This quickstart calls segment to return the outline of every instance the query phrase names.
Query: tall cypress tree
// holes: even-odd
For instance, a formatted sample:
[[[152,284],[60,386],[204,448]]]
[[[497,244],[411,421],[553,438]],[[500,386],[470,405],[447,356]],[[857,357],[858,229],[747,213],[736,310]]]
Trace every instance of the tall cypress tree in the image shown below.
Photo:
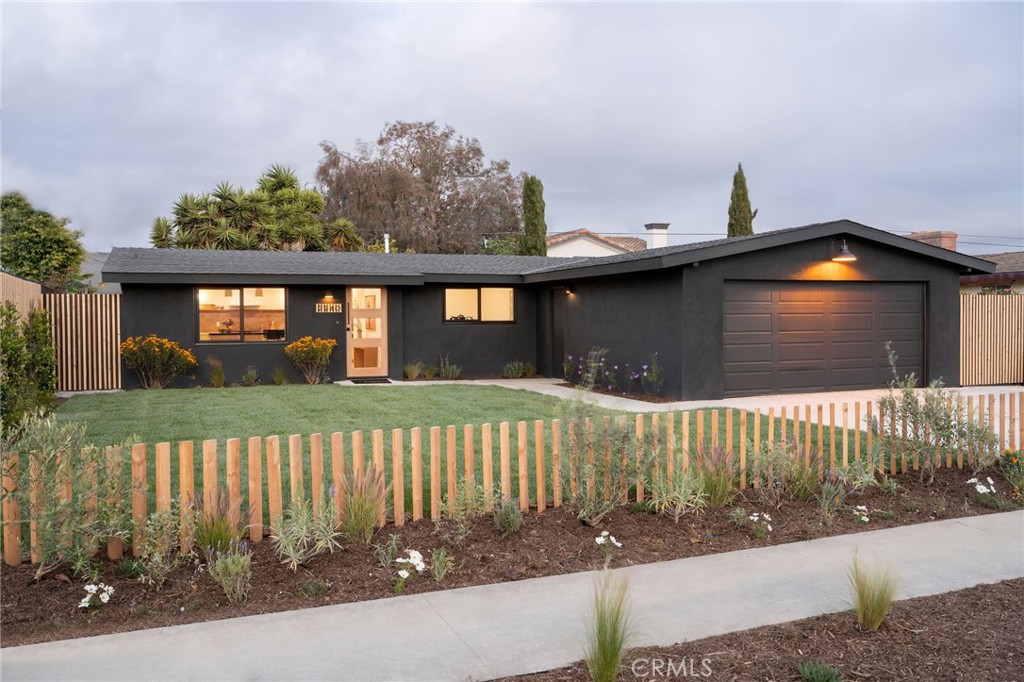
[[[540,180],[532,175],[526,175],[523,182],[523,203],[524,233],[520,241],[519,255],[546,255],[546,241],[545,202],[543,196],[543,186]]]
[[[728,226],[727,233],[728,237],[744,236],[753,234],[752,223],[757,214],[756,208],[752,212],[744,172],[740,163],[733,177],[733,185],[730,203],[728,211]]]

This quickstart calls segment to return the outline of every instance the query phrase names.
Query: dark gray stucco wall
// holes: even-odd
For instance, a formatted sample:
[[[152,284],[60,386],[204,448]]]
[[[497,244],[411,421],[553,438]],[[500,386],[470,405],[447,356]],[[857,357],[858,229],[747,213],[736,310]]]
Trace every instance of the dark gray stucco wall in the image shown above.
[[[121,337],[155,334],[176,342],[194,353],[200,365],[192,376],[179,380],[176,385],[208,384],[209,380],[209,359],[214,358],[222,362],[227,383],[236,383],[251,364],[258,369],[262,384],[272,383],[275,368],[283,367],[292,382],[302,382],[302,377],[284,354],[284,345],[303,336],[335,338],[339,345],[332,356],[328,371],[332,380],[345,377],[344,334],[344,314],[315,313],[315,304],[322,299],[324,287],[288,287],[286,304],[286,339],[280,342],[218,343],[197,343],[197,316],[195,287],[176,285],[145,285],[123,284],[121,301]],[[126,389],[139,387],[136,374],[125,366],[123,373],[123,384]],[[258,282],[246,286],[260,286]]]
[[[907,252],[847,237],[847,245],[859,259],[853,263],[836,263],[831,261],[830,239],[815,240],[686,266],[683,270],[684,294],[680,316],[686,322],[682,345],[682,399],[715,399],[723,396],[723,293],[725,280],[798,280],[912,282],[923,283],[926,290],[925,331],[925,381],[940,378],[948,385],[959,386],[959,277],[956,267]]]
[[[536,364],[536,291],[517,286],[515,296],[515,323],[446,323],[443,319],[444,286],[426,286],[421,287],[389,288],[389,295],[399,289],[402,302],[401,331],[393,327],[389,335],[392,346],[401,346],[405,363],[418,361],[437,366],[440,356],[448,356],[449,361],[462,367],[464,377],[500,376],[504,364],[515,359]],[[400,364],[395,368],[391,368],[392,376],[399,376],[402,368]],[[388,299],[395,311],[393,299]]]
[[[625,363],[636,369],[649,362],[653,353],[657,352],[663,378],[662,392],[667,395],[678,395],[682,388],[682,345],[684,322],[681,316],[683,287],[681,269],[675,268],[670,270],[578,280],[568,284],[572,291],[565,299],[564,352],[575,357],[586,354],[593,346],[607,348],[608,363],[619,366],[619,385],[623,383]],[[557,375],[561,375],[561,367],[557,367]]]

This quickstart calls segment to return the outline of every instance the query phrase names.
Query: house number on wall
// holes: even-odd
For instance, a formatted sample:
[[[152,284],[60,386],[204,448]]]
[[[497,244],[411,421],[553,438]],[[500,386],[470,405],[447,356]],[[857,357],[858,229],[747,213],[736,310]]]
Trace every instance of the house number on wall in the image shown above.
[[[315,303],[315,313],[337,313],[339,314],[344,312],[343,307],[344,303]]]

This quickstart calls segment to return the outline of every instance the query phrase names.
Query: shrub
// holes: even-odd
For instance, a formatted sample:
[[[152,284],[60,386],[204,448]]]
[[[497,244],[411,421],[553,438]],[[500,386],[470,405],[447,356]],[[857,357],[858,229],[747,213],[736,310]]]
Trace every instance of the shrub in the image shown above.
[[[342,520],[342,534],[351,541],[368,545],[371,540],[378,525],[383,525],[385,504],[390,486],[386,486],[384,472],[376,470],[372,464],[368,464],[361,474],[351,473],[346,476],[345,489],[345,508]]]
[[[178,563],[178,559],[175,555],[175,549],[178,541],[179,517],[177,510],[172,508],[171,510],[157,512],[150,515],[141,529],[138,565],[140,581],[159,590]]]
[[[220,585],[230,603],[238,603],[244,600],[249,591],[251,583],[251,562],[252,553],[247,544],[244,540],[233,539],[225,551],[215,553],[207,566],[209,574]]]
[[[958,453],[973,454],[974,474],[995,463],[998,456],[998,439],[988,425],[977,422],[962,410],[962,396],[953,397],[940,380],[936,380],[920,393],[916,390],[917,377],[912,373],[900,380],[895,365],[897,357],[887,343],[886,347],[894,378],[887,395],[878,399],[879,413],[886,417],[872,426],[880,430],[879,446],[882,456],[903,452],[908,461],[919,463],[921,482],[931,486],[942,455],[952,456]]]
[[[1020,498],[1024,493],[1024,453],[1020,450],[1014,450],[1006,449],[999,461],[999,467],[1003,476],[1010,485],[1012,489],[1012,496]]]
[[[516,379],[526,377],[526,364],[519,360],[514,360],[504,364],[502,372],[502,377],[508,379]]]
[[[816,463],[808,468],[803,462],[799,451],[792,443],[774,442],[771,446],[763,449],[756,463],[752,468],[752,478],[756,483],[759,497],[763,504],[778,509],[784,497],[805,501],[814,497],[818,487]]]
[[[437,583],[442,582],[453,566],[454,563],[446,548],[442,547],[431,551],[431,559],[430,570],[433,577]]]
[[[34,309],[23,322],[13,303],[8,302],[0,306],[0,383],[4,387],[0,394],[0,424],[5,427],[13,427],[26,415],[40,408],[47,410],[53,408],[56,385],[56,360],[48,320],[43,309]]]
[[[139,336],[126,339],[120,347],[122,357],[126,365],[137,373],[142,388],[153,389],[163,388],[198,365],[194,354],[190,351],[182,348],[175,342],[151,334],[146,337]]]
[[[283,563],[295,572],[300,565],[306,566],[309,560],[325,552],[333,553],[335,549],[340,547],[338,540],[340,535],[335,526],[335,508],[331,497],[325,497],[316,508],[309,502],[302,500],[293,501],[284,512],[284,516],[272,521],[271,539]]]
[[[584,649],[584,659],[592,679],[598,682],[613,682],[618,678],[624,653],[632,636],[633,629],[628,596],[628,581],[624,576],[603,569],[595,587],[591,611],[586,627],[586,641]]]
[[[382,568],[388,568],[396,559],[398,555],[400,536],[395,534],[390,534],[388,542],[377,544],[373,544],[373,553],[379,564]]]
[[[533,364],[527,361],[524,366],[524,377],[529,378],[533,378],[536,374],[536,370]]]
[[[483,487],[468,488],[463,480],[457,484],[455,496],[452,500],[446,493],[442,501],[442,511],[441,518],[436,521],[434,532],[445,541],[456,546],[461,547],[471,532],[474,521],[484,513],[485,498]]]
[[[440,363],[438,369],[438,375],[441,379],[448,380],[457,380],[461,378],[462,370],[460,366],[450,362],[448,356],[446,355],[440,358]]]
[[[834,520],[836,512],[841,508],[845,501],[846,495],[846,491],[844,487],[830,477],[830,480],[825,481],[822,485],[817,497],[818,498],[819,508],[826,526],[831,526]]]
[[[259,385],[260,381],[258,368],[253,365],[249,365],[240,380],[240,385],[244,387],[251,387]]]
[[[109,474],[102,450],[84,443],[85,424],[73,422],[59,422],[55,415],[36,410],[24,416],[15,427],[4,430],[0,451],[14,455],[4,459],[2,473],[15,479],[16,488],[14,494],[21,509],[32,509],[28,495],[35,484],[45,491],[68,490],[70,495],[44,494],[33,518],[36,523],[36,539],[40,561],[34,580],[40,579],[63,564],[69,564],[77,576],[88,576],[93,568],[91,559],[102,543],[112,538],[126,539],[130,536],[131,526],[130,508],[124,502],[129,496],[127,472],[122,470],[118,476]],[[39,471],[39,477],[33,481],[31,473]],[[107,493],[93,497],[97,490]],[[117,446],[122,452],[129,446]]]
[[[683,514],[690,513],[698,514],[708,505],[708,496],[704,488],[704,480],[700,477],[691,473],[675,470],[671,476],[665,475],[656,477],[652,482],[653,504],[656,511],[661,514],[666,514],[672,517],[674,522],[678,523]]]
[[[213,506],[207,507],[198,499],[195,504],[195,516],[193,524],[193,539],[196,545],[202,553],[208,565],[217,553],[223,554],[228,552],[232,542],[237,542],[241,538],[242,530],[238,524],[231,520],[230,500],[227,490],[223,485],[217,489],[216,502]]]
[[[296,341],[289,344],[284,348],[285,354],[302,373],[307,384],[319,384],[325,374],[332,353],[337,345],[337,341],[333,339],[316,338],[305,336]]]
[[[733,453],[718,445],[707,447],[702,442],[697,446],[703,460],[703,467],[700,473],[700,477],[707,500],[707,505],[713,508],[724,508],[731,502],[736,493],[735,486],[736,471],[733,465]]]
[[[658,353],[654,352],[651,357],[648,364],[642,366],[639,380],[644,393],[648,395],[660,395],[663,378],[660,366],[658,360]]]
[[[855,553],[852,566],[848,571],[852,594],[854,611],[858,624],[862,630],[874,631],[880,626],[888,612],[897,593],[897,582],[888,571],[870,570],[863,565]]]
[[[273,375],[273,380],[274,384],[279,386],[284,385],[288,383],[288,378],[286,370],[280,366],[276,366]]]
[[[421,361],[417,361],[406,363],[403,367],[403,375],[406,380],[414,380],[420,377],[424,370],[424,365]]]
[[[423,367],[422,371],[424,379],[432,379],[436,377],[438,373],[438,368],[431,365],[427,365]]]
[[[501,499],[495,505],[493,515],[493,519],[495,527],[503,537],[508,537],[516,533],[521,529],[523,522],[523,515],[520,509],[517,501],[510,499]]]
[[[801,682],[842,682],[842,677],[837,669],[824,663],[823,661],[802,663],[798,668],[798,672]]]
[[[218,360],[214,358],[209,358],[207,361],[210,367],[210,385],[215,388],[222,388],[225,384],[225,374],[222,363]]]

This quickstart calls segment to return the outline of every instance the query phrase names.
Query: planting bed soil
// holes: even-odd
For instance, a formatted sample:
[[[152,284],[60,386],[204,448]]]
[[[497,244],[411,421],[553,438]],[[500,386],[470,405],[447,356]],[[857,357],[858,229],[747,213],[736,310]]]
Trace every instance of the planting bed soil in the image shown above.
[[[607,395],[656,404],[678,402],[678,398],[648,393],[638,393],[607,390],[598,386],[595,386],[588,391]],[[575,389],[579,389],[579,386],[568,382],[560,382],[557,386]]]
[[[697,679],[738,681],[799,680],[798,665],[819,660],[837,669],[844,680],[925,681],[929,682],[958,681],[990,682],[1024,680],[1024,641],[1020,636],[1020,626],[1024,619],[1024,578],[934,596],[917,598],[895,603],[877,632],[861,632],[851,612],[832,614],[664,647],[635,649],[626,652],[621,680],[660,679]],[[521,682],[555,682],[590,679],[585,664],[579,662],[572,666],[537,674],[510,678]],[[675,671],[685,670],[687,675],[666,674],[670,661]],[[658,665],[663,674],[650,674]]]
[[[599,569],[604,556],[593,539],[603,530],[609,530],[624,546],[614,550],[613,567],[675,559],[992,512],[974,493],[969,471],[938,470],[933,486],[922,486],[914,474],[898,476],[899,487],[895,495],[887,495],[875,488],[850,496],[846,504],[867,506],[869,522],[860,524],[850,508],[841,509],[830,526],[824,525],[816,502],[785,501],[778,510],[759,503],[757,492],[749,490],[732,503],[750,512],[770,512],[773,529],[764,540],[755,539],[749,528],[739,528],[730,518],[730,508],[709,510],[699,515],[685,515],[677,525],[669,518],[621,507],[608,514],[596,528],[584,526],[565,508],[526,513],[519,533],[501,538],[488,514],[477,519],[462,547],[445,542],[429,521],[379,529],[373,542],[384,543],[392,533],[400,535],[399,550],[416,549],[430,562],[430,550],[446,545],[455,565],[440,584],[426,572],[411,579],[404,592],[415,593]],[[184,557],[160,591],[119,572],[118,562],[99,560],[99,580],[116,588],[109,604],[98,610],[79,609],[84,583],[65,569],[32,584],[35,566],[3,567],[0,577],[0,646],[10,646],[394,596],[396,564],[381,568],[370,547],[348,543],[334,553],[318,556],[294,573],[281,563],[269,539],[254,546],[252,585],[248,598],[239,605],[228,604],[220,588],[193,557]],[[993,473],[1002,510],[1010,508],[1005,480]],[[987,641],[963,630],[964,638],[977,645]],[[886,674],[874,679],[893,679]]]

